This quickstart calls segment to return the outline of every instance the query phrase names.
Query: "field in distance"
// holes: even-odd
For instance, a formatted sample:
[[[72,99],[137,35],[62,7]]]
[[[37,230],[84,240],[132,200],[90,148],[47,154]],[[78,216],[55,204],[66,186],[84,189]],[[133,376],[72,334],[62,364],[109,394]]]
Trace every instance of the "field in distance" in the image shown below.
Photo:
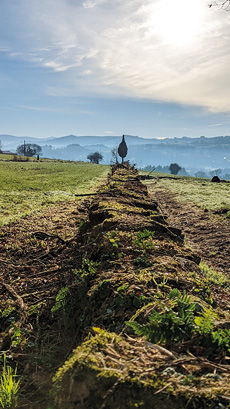
[[[217,211],[221,209],[228,219],[230,216],[230,183],[214,183],[209,179],[191,177],[167,175],[160,173],[152,173],[152,176],[156,177],[156,179],[145,180],[151,194],[152,193],[164,189],[168,190],[177,195],[177,200],[187,202],[192,202],[202,209],[207,209],[213,211]]]
[[[9,155],[0,155],[0,209],[1,213],[0,226],[16,220],[25,215],[60,201],[72,201],[76,199],[75,194],[85,193],[90,191],[101,183],[106,177],[109,171],[109,166],[92,164],[81,162],[69,162],[63,161],[42,159],[38,161],[34,158],[29,158],[28,161],[22,157],[21,161],[13,161]],[[193,202],[202,209],[206,209],[216,211],[225,209],[224,216],[230,219],[230,183],[213,183],[207,179],[168,175],[160,173],[152,173],[155,179],[146,181],[150,193],[154,194],[163,188],[176,194],[177,200],[187,202]]]
[[[170,175],[154,174],[155,179],[146,180],[149,192],[158,203],[161,212],[167,216],[167,220],[170,225],[181,229],[185,237],[186,243],[196,251],[207,264],[213,267],[215,271],[220,271],[229,277],[230,271],[229,265],[230,249],[229,243],[230,231],[230,183],[215,183],[210,180],[205,179],[177,176]]]
[[[75,194],[80,194],[90,192],[105,179],[109,171],[109,166],[86,163],[82,162],[46,161],[43,158],[42,161],[32,160],[19,162],[9,161],[9,156],[5,155],[0,155],[0,213],[1,211],[0,225],[7,224],[35,211],[48,206],[53,203],[64,201],[71,201],[76,200]]]

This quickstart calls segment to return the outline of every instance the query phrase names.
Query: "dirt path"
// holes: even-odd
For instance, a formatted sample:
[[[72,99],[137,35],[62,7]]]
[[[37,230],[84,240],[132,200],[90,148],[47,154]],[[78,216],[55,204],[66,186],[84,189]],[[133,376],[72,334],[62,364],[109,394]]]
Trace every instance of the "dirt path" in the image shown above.
[[[196,251],[207,264],[217,270],[221,271],[226,274],[230,275],[230,220],[227,219],[210,211],[204,211],[191,202],[182,202],[177,200],[177,195],[164,189],[154,186],[152,188],[148,187],[150,192],[157,201],[162,212],[168,216],[168,223],[172,226],[182,229],[186,241],[189,246]]]

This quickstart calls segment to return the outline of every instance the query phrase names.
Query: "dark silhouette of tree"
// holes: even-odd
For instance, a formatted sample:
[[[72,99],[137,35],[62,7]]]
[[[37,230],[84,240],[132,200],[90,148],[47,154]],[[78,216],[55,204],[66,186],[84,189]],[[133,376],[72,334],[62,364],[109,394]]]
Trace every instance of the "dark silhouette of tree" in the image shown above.
[[[181,169],[181,167],[176,163],[171,163],[169,167],[169,169],[171,173],[172,174],[177,175],[178,173]]]
[[[2,153],[2,143],[0,139],[0,153]]]
[[[89,159],[91,163],[99,164],[99,162],[103,160],[103,156],[98,152],[96,152],[89,154],[87,157],[87,159]]]
[[[127,145],[125,141],[125,137],[123,134],[122,138],[122,142],[119,144],[118,151],[119,156],[122,158],[122,164],[124,161],[124,159],[127,155],[128,150]]]
[[[35,144],[31,144],[27,143],[28,144],[23,144],[18,146],[16,150],[16,151],[18,155],[22,155],[26,156],[31,157],[35,155],[41,155],[42,149],[40,145]]]

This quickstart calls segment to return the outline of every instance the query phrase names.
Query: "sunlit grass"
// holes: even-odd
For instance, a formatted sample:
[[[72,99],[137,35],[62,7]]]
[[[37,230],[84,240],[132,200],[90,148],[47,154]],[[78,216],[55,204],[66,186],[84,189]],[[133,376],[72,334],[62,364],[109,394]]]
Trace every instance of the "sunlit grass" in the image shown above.
[[[0,161],[18,161],[22,162],[37,161],[37,159],[36,157],[32,157],[22,156],[14,154],[4,154],[0,153]],[[44,160],[46,160],[45,158]]]
[[[229,290],[230,286],[230,281],[228,277],[224,274],[221,272],[217,271],[210,267],[205,264],[206,263],[201,262],[200,265],[201,272],[202,272],[208,281],[222,287],[224,287]]]
[[[57,162],[0,162],[0,215],[1,213],[0,225],[6,224],[43,207],[59,201],[70,201],[76,199],[75,194],[85,193],[91,191],[93,187],[99,184],[100,180],[106,177],[110,167],[103,165],[96,165],[88,163],[76,162]]]
[[[188,177],[172,176],[171,175],[169,179],[166,174],[164,178],[162,174],[154,174],[154,176],[162,176],[158,179],[156,184],[154,180],[145,181],[149,189],[152,193],[160,188],[164,188],[169,190],[174,193],[178,194],[177,199],[181,201],[192,202],[194,203],[203,209],[216,210],[223,208],[230,210],[230,183],[214,183],[207,179],[196,178]]]
[[[2,373],[0,380],[0,403],[2,408],[5,409],[13,409],[17,407],[17,401],[19,389],[20,379],[17,375],[17,368],[14,372],[10,366],[6,365],[6,357],[4,354],[4,363]]]

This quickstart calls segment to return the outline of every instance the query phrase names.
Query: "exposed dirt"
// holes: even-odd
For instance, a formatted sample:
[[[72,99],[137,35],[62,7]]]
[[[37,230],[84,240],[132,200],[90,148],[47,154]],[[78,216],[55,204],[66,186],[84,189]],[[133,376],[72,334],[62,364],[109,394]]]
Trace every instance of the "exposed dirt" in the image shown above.
[[[26,300],[28,307],[34,303],[38,303],[49,298],[55,298],[55,293],[65,280],[65,274],[68,270],[69,258],[69,248],[73,246],[79,225],[84,219],[85,212],[84,201],[77,208],[77,202],[67,202],[54,205],[43,211],[36,212],[32,215],[24,217],[18,222],[2,227],[0,233],[0,277],[4,278],[4,282],[13,285],[15,291]]]
[[[1,227],[0,234],[0,309],[3,313],[0,322],[0,348],[1,354],[6,353],[12,366],[18,365],[18,373],[22,375],[20,408],[46,408],[48,392],[51,385],[51,380],[54,369],[60,365],[66,358],[75,344],[73,339],[63,340],[60,332],[60,328],[50,311],[55,302],[56,295],[61,288],[69,284],[69,273],[72,269],[71,258],[79,225],[85,218],[87,205],[84,201],[59,203],[21,219],[17,222]]]
[[[180,228],[185,236],[185,240],[190,247],[196,251],[207,264],[215,269],[224,273],[230,276],[230,220],[220,214],[215,214],[211,211],[203,210],[191,202],[183,202],[177,200],[177,195],[167,190],[157,187],[154,191],[154,186],[152,196],[157,200],[159,207],[163,213],[167,215],[169,225]]]

